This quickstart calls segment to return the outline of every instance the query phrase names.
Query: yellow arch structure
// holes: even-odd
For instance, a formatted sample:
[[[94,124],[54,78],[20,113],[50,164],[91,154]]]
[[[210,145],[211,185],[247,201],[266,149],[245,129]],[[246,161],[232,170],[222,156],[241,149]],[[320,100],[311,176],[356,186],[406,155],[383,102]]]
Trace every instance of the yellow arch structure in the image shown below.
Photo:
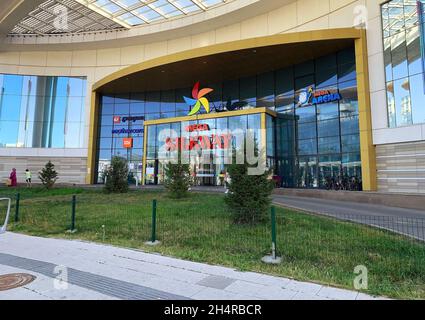
[[[358,89],[359,118],[363,187],[364,191],[375,191],[377,186],[375,148],[372,141],[372,124],[371,120],[367,47],[365,30],[352,28],[341,28],[339,29],[331,29],[282,34],[234,41],[198,48],[159,57],[126,67],[111,74],[98,81],[92,86],[91,99],[91,110],[90,114],[88,160],[86,183],[94,183],[94,175],[96,144],[96,136],[98,128],[99,96],[97,92],[103,85],[128,75],[163,65],[195,58],[221,53],[267,46],[310,42],[314,41],[348,39],[353,39],[355,44],[357,83]]]

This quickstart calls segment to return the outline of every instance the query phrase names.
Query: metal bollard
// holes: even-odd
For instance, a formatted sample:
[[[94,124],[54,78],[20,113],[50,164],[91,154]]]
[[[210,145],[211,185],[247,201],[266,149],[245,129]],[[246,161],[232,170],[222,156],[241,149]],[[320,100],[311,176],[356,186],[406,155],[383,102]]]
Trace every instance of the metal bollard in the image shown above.
[[[71,224],[70,232],[72,233],[76,232],[75,226],[76,210],[76,195],[73,195],[72,198],[71,206],[72,206]]]
[[[279,264],[282,262],[282,258],[281,258],[277,256],[276,233],[276,213],[275,208],[273,205],[271,208],[271,228],[272,248],[272,252],[270,256],[266,256],[262,258],[262,262],[269,264]]]
[[[17,193],[16,196],[15,214],[15,222],[18,222],[19,220],[19,215],[20,199],[20,193]]]
[[[155,198],[152,202],[152,224],[151,237],[151,241],[145,242],[146,245],[153,246],[160,244],[160,240],[159,242],[156,238],[156,228],[157,210],[157,201]]]
[[[157,201],[155,198],[152,203],[152,226],[151,241],[153,244],[156,240],[156,215],[157,205]]]

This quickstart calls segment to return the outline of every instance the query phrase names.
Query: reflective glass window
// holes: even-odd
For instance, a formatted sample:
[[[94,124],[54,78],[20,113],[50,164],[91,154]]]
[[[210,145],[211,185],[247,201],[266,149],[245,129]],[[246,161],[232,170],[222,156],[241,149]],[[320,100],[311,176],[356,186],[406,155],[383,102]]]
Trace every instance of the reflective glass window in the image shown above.
[[[148,92],[146,93],[145,110],[146,113],[159,113],[160,111],[160,92],[156,91],[158,92]]]
[[[235,80],[233,81],[227,81],[223,83],[223,102],[228,102],[232,103],[240,101],[239,100],[239,82]]]
[[[253,107],[256,106],[257,95],[256,94],[257,86],[256,81],[256,77],[254,76],[252,77],[248,77],[240,79],[240,100],[247,103],[248,105]]]
[[[295,109],[296,115],[296,119],[299,123],[306,122],[311,122],[316,121],[316,107],[315,105],[312,105],[304,107],[299,107]]]
[[[317,122],[318,132],[318,136],[321,137],[325,137],[339,135],[339,118],[335,118],[337,119],[326,120]]]
[[[389,127],[393,127],[410,125],[414,123],[423,123],[425,120],[422,114],[423,110],[422,106],[423,96],[425,88],[423,60],[424,30],[424,26],[420,24],[420,20],[424,18],[418,16],[418,6],[422,6],[423,11],[424,1],[399,0],[392,0],[381,6],[382,21],[384,28],[383,36],[385,69],[387,84],[387,97],[388,123]]]
[[[300,140],[298,142],[298,154],[302,155],[317,154],[317,142],[316,138],[310,138],[312,139],[308,139]]]
[[[336,54],[331,54],[320,58],[316,60],[316,88],[323,88],[337,84],[337,67]]]
[[[410,77],[410,90],[411,94],[412,112],[413,123],[425,123],[425,103],[424,80],[424,74],[419,74]]]
[[[316,122],[311,122],[307,123],[299,123],[297,127],[298,133],[298,138],[300,139],[304,139],[315,138],[317,135]]]
[[[266,107],[270,108],[274,107],[275,103],[274,82],[274,72],[269,72],[258,75],[257,80],[257,106],[262,107]]]
[[[175,115],[175,94],[174,90],[170,90],[166,91],[162,91],[161,94],[161,113],[170,114],[170,113],[174,113]]]
[[[86,82],[85,78],[14,75],[1,75],[0,102],[0,144],[5,147],[50,148],[82,148],[84,144],[85,100],[85,90]]]
[[[319,149],[319,153],[324,154],[340,153],[341,151],[340,141],[340,137],[339,136],[335,136],[333,137],[329,137],[319,138],[318,141]]]
[[[317,105],[317,118],[319,121],[331,119],[340,117],[339,116],[339,108],[338,103],[324,103],[326,104],[321,104]]]
[[[360,149],[360,141],[358,133],[353,135],[342,135],[341,138],[342,152],[358,152]]]
[[[396,119],[397,126],[403,126],[412,124],[412,114],[410,92],[410,83],[408,78],[402,78],[394,81],[394,96],[396,112]]]

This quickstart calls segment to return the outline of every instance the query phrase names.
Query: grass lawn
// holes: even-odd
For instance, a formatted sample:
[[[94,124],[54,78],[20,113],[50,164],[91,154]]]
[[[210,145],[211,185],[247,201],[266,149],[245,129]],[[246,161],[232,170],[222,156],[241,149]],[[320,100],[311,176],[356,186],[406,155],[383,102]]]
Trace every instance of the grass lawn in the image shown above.
[[[354,268],[359,265],[368,267],[368,293],[396,298],[425,298],[425,245],[385,231],[352,223],[339,221],[329,218],[310,215],[277,207],[277,247],[279,255],[283,257],[283,263],[277,266],[264,265],[260,259],[271,251],[270,220],[255,226],[234,225],[224,202],[224,195],[195,193],[185,200],[172,200],[160,191],[133,191],[123,195],[107,195],[98,190],[68,189],[56,189],[49,191],[34,188],[21,190],[20,223],[11,223],[9,230],[39,236],[89,240],[145,250],[195,261],[227,266],[247,271],[255,271],[336,286],[353,290]],[[151,234],[152,199],[158,199],[157,239],[161,241],[161,245],[153,248],[145,245]],[[77,194],[76,233],[72,234],[66,232],[70,225],[71,207],[71,194]],[[13,190],[0,188],[0,197],[14,195]],[[2,203],[0,217],[2,222],[4,215],[4,205]]]

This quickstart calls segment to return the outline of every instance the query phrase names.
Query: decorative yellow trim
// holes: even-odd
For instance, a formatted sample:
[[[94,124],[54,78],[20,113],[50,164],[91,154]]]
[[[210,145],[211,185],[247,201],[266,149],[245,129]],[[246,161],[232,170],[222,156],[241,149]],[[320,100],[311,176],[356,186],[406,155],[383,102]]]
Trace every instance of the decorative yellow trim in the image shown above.
[[[124,68],[113,73],[96,82],[92,88],[93,92],[99,89],[104,85],[115,80],[137,72],[171,63],[200,57],[232,51],[276,45],[326,40],[351,39],[356,39],[361,37],[361,30],[352,28],[339,28],[335,29],[331,29],[281,34],[256,38],[235,41],[223,43],[205,47],[197,48],[152,59]]]
[[[368,58],[367,52],[366,31],[362,29],[361,37],[355,40],[356,67],[359,114],[360,145],[361,151],[362,177],[364,191],[377,191],[376,152],[373,143],[370,95],[369,81]]]
[[[144,124],[144,132],[143,139],[144,137],[143,146],[143,151],[142,170],[142,185],[145,185],[145,176],[146,168],[147,150],[147,138],[148,126],[150,125]]]
[[[266,115],[268,113],[263,112],[262,114],[261,112],[261,144],[265,149],[267,148],[267,144],[266,146],[267,140],[267,131],[266,133],[267,128]],[[266,155],[266,150],[265,151],[264,149],[264,151]]]
[[[227,117],[255,114],[262,113],[266,113],[275,117],[278,115],[273,111],[265,107],[246,109],[242,110],[214,113],[204,114],[200,114],[192,116],[187,116],[168,118],[159,119],[151,120],[146,120],[143,125],[153,125],[170,123],[177,122],[191,121],[200,120],[213,119]]]
[[[95,91],[92,91],[91,96],[90,122],[89,129],[88,127],[89,133],[88,150],[87,167],[86,184],[93,184],[94,182],[95,157],[96,151],[96,141],[97,135],[99,106],[98,95]]]

